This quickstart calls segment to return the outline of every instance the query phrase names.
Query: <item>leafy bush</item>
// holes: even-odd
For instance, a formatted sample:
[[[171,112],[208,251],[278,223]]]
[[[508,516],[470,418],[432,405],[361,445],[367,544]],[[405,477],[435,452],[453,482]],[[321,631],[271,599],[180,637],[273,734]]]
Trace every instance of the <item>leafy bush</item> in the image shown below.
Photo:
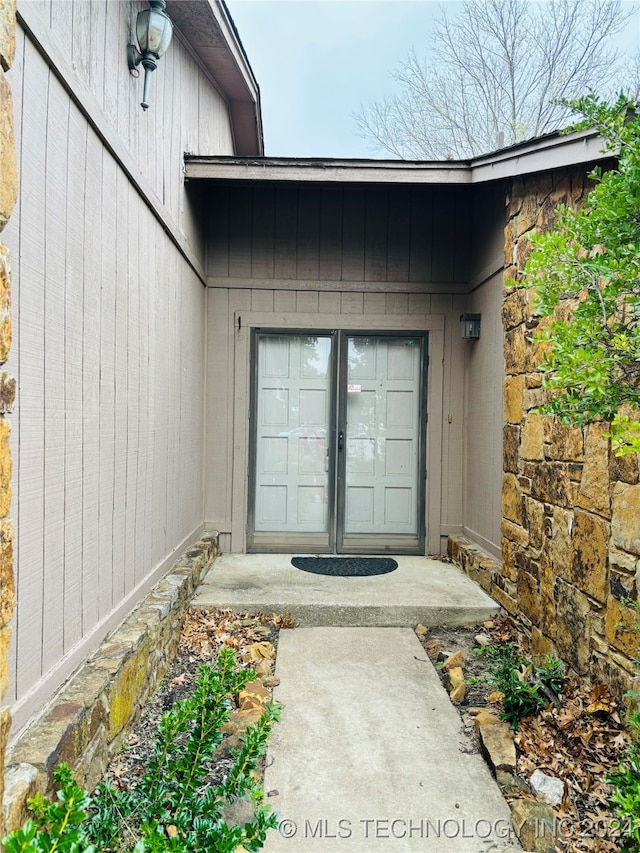
[[[630,718],[630,724],[635,736],[629,745],[626,761],[620,765],[617,772],[608,775],[607,782],[615,788],[609,802],[618,816],[623,830],[621,837],[622,844],[621,849],[627,853],[638,853],[640,849],[640,712],[635,712]]]
[[[88,842],[86,818],[90,800],[88,794],[76,783],[68,766],[62,765],[54,770],[54,780],[60,787],[56,801],[49,802],[38,792],[30,801],[30,808],[36,818],[27,820],[21,829],[16,830],[2,840],[7,853],[52,853],[57,850],[66,853],[96,853],[96,847]]]
[[[510,642],[499,646],[489,645],[481,651],[488,656],[488,680],[502,695],[503,712],[500,717],[508,722],[512,728],[516,729],[520,720],[527,716],[536,713],[549,702],[549,692],[553,695],[559,692],[564,681],[561,662],[548,655],[543,666],[535,666]]]
[[[57,802],[50,803],[38,794],[29,801],[35,817],[3,840],[7,853],[96,853],[100,851],[132,851],[136,853],[185,853],[190,852],[233,853],[239,845],[248,851],[260,851],[268,829],[277,827],[277,816],[262,803],[263,793],[256,779],[255,771],[264,752],[273,721],[278,720],[278,707],[270,704],[257,722],[247,728],[237,749],[231,751],[232,766],[222,782],[214,786],[205,784],[209,763],[223,737],[222,726],[229,718],[233,697],[255,676],[254,672],[236,669],[235,653],[230,649],[222,649],[215,667],[201,664],[194,693],[168,710],[160,720],[154,754],[137,786],[132,789],[119,789],[109,782],[100,783],[92,799],[75,782],[68,767],[62,766],[55,771],[54,778],[61,787]],[[251,797],[255,819],[240,826],[225,822],[225,808],[244,796]]]
[[[614,104],[608,104],[591,95],[566,104],[585,118],[575,129],[595,127],[604,139],[604,149],[617,157],[618,166],[605,172],[596,167],[590,175],[596,184],[578,211],[561,205],[554,228],[546,234],[531,233],[533,249],[524,269],[522,283],[535,289],[537,313],[543,318],[538,339],[544,342],[543,386],[551,391],[551,401],[541,411],[559,416],[563,421],[578,426],[603,419],[611,422],[612,445],[618,455],[640,452],[640,358],[640,186],[640,111],[622,94]]]

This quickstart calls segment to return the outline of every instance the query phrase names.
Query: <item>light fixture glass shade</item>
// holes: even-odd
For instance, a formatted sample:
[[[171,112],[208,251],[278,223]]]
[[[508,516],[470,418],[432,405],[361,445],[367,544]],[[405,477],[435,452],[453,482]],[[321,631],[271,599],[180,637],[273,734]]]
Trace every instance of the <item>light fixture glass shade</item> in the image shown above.
[[[140,12],[137,17],[136,26],[136,31],[139,47],[142,54],[151,53],[158,58],[164,54],[169,46],[172,38],[173,26],[169,17],[162,10],[165,4],[150,0],[151,8]]]

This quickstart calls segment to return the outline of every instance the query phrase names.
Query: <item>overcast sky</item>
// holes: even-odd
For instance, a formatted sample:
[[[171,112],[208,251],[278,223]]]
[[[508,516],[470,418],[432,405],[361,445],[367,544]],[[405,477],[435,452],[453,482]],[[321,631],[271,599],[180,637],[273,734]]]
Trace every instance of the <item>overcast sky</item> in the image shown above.
[[[396,90],[391,74],[399,61],[405,58],[414,45],[419,56],[429,39],[429,29],[440,4],[437,0],[226,0],[261,89],[265,153],[272,156],[361,157],[384,157],[384,153],[373,150],[371,143],[357,136],[353,115],[361,106]],[[632,53],[640,49],[640,13],[636,11],[622,42],[624,49]],[[445,0],[453,12],[459,0]],[[624,0],[625,7],[636,8],[636,3]]]

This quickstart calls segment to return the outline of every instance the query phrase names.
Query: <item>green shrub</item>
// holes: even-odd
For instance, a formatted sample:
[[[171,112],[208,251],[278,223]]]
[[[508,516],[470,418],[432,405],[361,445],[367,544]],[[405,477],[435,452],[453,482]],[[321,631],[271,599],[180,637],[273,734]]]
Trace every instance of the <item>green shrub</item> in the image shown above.
[[[548,655],[543,666],[535,666],[523,656],[521,652],[511,643],[505,643],[499,646],[488,646],[482,651],[488,658],[488,680],[502,695],[503,712],[500,717],[508,722],[512,728],[516,729],[520,720],[529,715],[536,713],[549,702],[549,691],[553,697],[561,688],[564,681],[561,662]]]
[[[634,736],[629,746],[626,759],[618,768],[617,772],[607,775],[607,782],[614,788],[610,803],[620,820],[621,834],[621,851],[628,853],[638,853],[640,849],[640,712],[636,711],[630,718],[630,723]]]
[[[54,770],[54,780],[60,787],[56,801],[49,802],[38,792],[30,801],[30,808],[35,818],[27,820],[21,829],[16,830],[2,840],[6,853],[52,853],[57,850],[66,853],[96,853],[96,847],[88,842],[86,828],[87,809],[90,801],[87,793],[74,780],[70,769],[64,764]]]
[[[277,827],[277,816],[262,803],[263,793],[253,774],[263,754],[272,724],[278,717],[278,707],[270,704],[257,722],[247,728],[237,749],[231,751],[232,764],[225,779],[215,787],[206,784],[209,763],[223,738],[222,726],[229,718],[233,697],[255,676],[254,672],[236,669],[235,653],[230,649],[222,649],[215,667],[201,664],[194,693],[168,710],[160,720],[153,756],[139,782],[134,789],[119,789],[109,782],[101,783],[91,799],[75,782],[68,767],[62,766],[55,771],[54,778],[61,787],[56,802],[49,802],[39,795],[29,801],[35,817],[3,840],[7,853],[94,853],[98,852],[171,853],[232,853],[240,845],[248,851],[260,851],[268,829]],[[255,819],[240,826],[225,822],[225,807],[244,796],[251,797]]]

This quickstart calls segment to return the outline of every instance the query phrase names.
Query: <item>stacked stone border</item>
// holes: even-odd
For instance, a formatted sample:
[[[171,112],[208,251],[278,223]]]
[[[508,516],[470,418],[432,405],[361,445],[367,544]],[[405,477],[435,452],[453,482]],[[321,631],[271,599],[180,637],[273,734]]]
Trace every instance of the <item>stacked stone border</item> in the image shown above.
[[[72,767],[79,783],[90,791],[101,778],[110,760],[120,747],[138,718],[143,704],[166,672],[176,652],[181,627],[195,591],[211,567],[218,553],[218,533],[206,534],[181,555],[164,577],[118,629],[111,634],[91,657],[66,683],[40,718],[23,733],[7,756],[4,803],[4,818],[7,831],[21,826],[28,815],[26,802],[37,790],[50,796],[53,792],[53,769],[63,761]]]

